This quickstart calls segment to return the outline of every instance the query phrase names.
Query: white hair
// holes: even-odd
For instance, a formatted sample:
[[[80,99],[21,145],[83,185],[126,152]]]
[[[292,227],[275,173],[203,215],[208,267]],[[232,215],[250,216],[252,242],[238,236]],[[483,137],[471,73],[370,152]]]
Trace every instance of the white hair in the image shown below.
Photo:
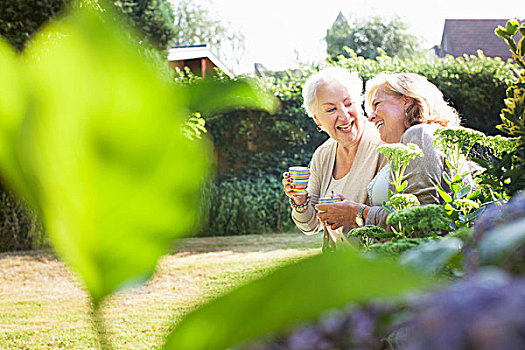
[[[340,67],[330,66],[332,67],[327,67],[312,75],[306,80],[302,90],[303,102],[303,106],[310,117],[313,117],[318,107],[317,94],[317,88],[324,83],[336,82],[347,89],[353,102],[362,115],[363,89],[363,82],[356,72],[351,72],[346,69]]]

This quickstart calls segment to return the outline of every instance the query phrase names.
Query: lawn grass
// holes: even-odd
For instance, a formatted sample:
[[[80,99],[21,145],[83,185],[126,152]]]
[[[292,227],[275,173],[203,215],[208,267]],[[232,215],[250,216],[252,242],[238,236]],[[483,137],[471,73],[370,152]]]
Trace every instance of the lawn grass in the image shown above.
[[[171,253],[160,259],[155,276],[145,285],[116,293],[106,300],[103,307],[103,313],[112,347],[116,349],[148,349],[159,348],[168,332],[189,311],[237,286],[264,275],[279,266],[320,252],[320,236],[311,237],[297,233],[193,238],[181,239]],[[91,308],[88,296],[81,283],[69,269],[49,251],[41,250],[29,252],[0,254],[0,349],[98,349],[96,334],[92,325]]]

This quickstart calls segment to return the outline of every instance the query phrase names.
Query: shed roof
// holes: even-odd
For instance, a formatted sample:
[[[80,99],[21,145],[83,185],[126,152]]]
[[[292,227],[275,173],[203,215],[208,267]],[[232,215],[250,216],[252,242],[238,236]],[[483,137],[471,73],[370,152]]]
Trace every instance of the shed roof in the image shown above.
[[[202,58],[207,58],[217,67],[226,74],[232,78],[233,74],[220,60],[217,56],[213,53],[208,44],[203,44],[201,45],[196,45],[174,46],[169,49],[168,57],[168,61],[179,61]]]

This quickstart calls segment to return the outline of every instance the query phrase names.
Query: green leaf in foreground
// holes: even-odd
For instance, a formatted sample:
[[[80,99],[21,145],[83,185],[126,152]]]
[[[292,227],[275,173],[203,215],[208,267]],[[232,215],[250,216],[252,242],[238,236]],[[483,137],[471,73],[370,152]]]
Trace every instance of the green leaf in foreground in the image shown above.
[[[479,253],[481,262],[485,264],[499,264],[516,250],[524,245],[525,245],[525,217],[502,226],[500,226],[487,233],[479,243]]]
[[[400,258],[401,263],[423,272],[428,273],[434,273],[438,271],[442,268],[460,253],[463,244],[460,239],[453,237],[446,237],[441,239],[424,242],[418,246],[403,253]]]
[[[197,189],[206,173],[207,150],[204,144],[189,141],[180,132],[185,116],[186,92],[180,88],[177,99],[173,98],[174,86],[165,80],[159,68],[139,54],[139,50],[123,29],[87,10],[77,12],[46,28],[43,34],[61,33],[51,48],[40,40],[31,46],[38,60],[27,58],[28,71],[33,83],[33,108],[22,125],[20,147],[32,192],[36,192],[37,206],[41,209],[46,228],[56,250],[81,276],[96,305],[105,296],[126,284],[147,280],[153,272],[158,258],[167,252],[173,239],[188,232],[194,223],[194,212],[198,202]]]
[[[178,86],[164,74],[160,62],[147,59],[128,31],[112,22],[110,15],[104,16],[81,9],[46,27],[31,45],[31,51],[22,62],[0,56],[1,60],[18,67],[21,73],[10,82],[0,77],[0,96],[9,96],[9,89],[24,81],[29,103],[22,101],[23,92],[11,102],[22,108],[22,112],[2,109],[14,122],[0,122],[0,139],[7,143],[0,155],[2,175],[40,211],[47,231],[58,254],[80,275],[97,307],[105,296],[128,284],[145,281],[153,274],[158,259],[167,252],[175,238],[188,233],[194,228],[199,200],[198,190],[207,175],[210,155],[207,143],[198,140],[192,141],[182,135],[181,130],[188,115],[190,95],[194,88]],[[247,103],[259,105],[267,97],[250,91],[246,84],[235,90],[238,95],[249,93],[251,98]],[[216,84],[213,94],[221,95],[221,87]],[[215,104],[220,107],[220,99],[214,97]],[[230,83],[229,90],[235,89],[235,85]]]
[[[271,95],[267,94],[253,81],[246,78],[244,79],[239,78],[233,81],[221,80],[217,81],[210,79],[204,79],[192,85],[188,95],[188,101],[190,112],[199,112],[204,114],[211,113],[217,113],[225,110],[244,106],[252,108],[268,110],[270,112],[275,112],[279,107],[278,99]]]
[[[376,298],[401,296],[411,290],[428,287],[432,281],[402,267],[392,260],[367,259],[355,252],[343,251],[330,254],[318,255],[284,267],[261,279],[245,285],[189,314],[168,337],[165,349],[225,349],[245,340],[261,336],[273,331],[284,330],[292,326],[298,321],[312,320],[325,310],[341,307],[350,302],[363,302]]]
[[[0,36],[0,65],[1,69],[0,80],[0,159],[10,164],[15,164],[19,163],[19,159],[15,151],[14,146],[15,140],[18,136],[19,127],[24,115],[28,101],[24,81],[21,77],[23,70],[12,46]],[[18,178],[23,178],[20,167],[14,168],[11,175]]]

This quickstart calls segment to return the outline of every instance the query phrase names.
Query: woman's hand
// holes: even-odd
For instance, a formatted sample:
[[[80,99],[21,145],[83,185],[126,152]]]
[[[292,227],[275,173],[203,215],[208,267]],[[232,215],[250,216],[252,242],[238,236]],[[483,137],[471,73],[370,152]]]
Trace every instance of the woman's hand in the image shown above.
[[[305,203],[307,199],[307,195],[306,194],[302,195],[299,195],[293,192],[294,188],[294,185],[292,184],[292,180],[289,173],[285,172],[283,175],[282,183],[285,194],[289,197],[294,201],[296,205],[301,205]]]
[[[347,199],[342,194],[336,194],[342,199],[339,202],[322,204],[318,204],[314,207],[319,211],[318,216],[322,223],[326,223],[330,228],[335,230],[340,227],[349,225],[353,226],[357,226],[355,219],[358,213],[361,204],[352,201]]]

